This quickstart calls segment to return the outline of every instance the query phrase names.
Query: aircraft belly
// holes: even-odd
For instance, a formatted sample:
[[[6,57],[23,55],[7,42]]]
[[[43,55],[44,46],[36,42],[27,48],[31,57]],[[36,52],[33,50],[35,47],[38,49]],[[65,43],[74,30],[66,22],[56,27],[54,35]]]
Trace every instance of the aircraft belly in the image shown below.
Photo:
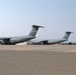
[[[55,41],[48,41],[49,44],[53,44],[63,42],[67,40],[57,40]]]
[[[33,38],[23,38],[17,39],[19,38],[15,39],[11,39],[11,43],[19,43],[27,41]]]

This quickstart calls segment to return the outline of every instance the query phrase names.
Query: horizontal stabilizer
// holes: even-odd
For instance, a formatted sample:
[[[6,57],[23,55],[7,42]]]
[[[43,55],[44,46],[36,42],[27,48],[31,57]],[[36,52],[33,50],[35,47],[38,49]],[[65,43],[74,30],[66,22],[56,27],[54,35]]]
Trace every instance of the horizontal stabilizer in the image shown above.
[[[68,32],[64,32],[70,34],[74,32],[66,31]]]
[[[45,27],[37,25],[32,25],[32,27],[36,27],[43,28]]]

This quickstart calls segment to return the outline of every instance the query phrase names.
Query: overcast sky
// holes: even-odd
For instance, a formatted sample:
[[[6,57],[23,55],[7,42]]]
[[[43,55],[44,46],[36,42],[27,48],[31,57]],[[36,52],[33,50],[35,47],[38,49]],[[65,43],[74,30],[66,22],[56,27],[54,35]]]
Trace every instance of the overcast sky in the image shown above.
[[[44,29],[39,29],[39,30],[36,36],[38,37],[36,38],[46,39],[44,38],[48,39],[51,39],[62,38],[64,34],[64,32],[69,31],[75,32],[70,36],[69,41],[76,41],[76,0],[0,0],[0,34],[1,38],[3,35],[4,37],[7,36],[13,36],[28,35],[31,29],[31,26],[34,24],[41,25],[45,27]]]

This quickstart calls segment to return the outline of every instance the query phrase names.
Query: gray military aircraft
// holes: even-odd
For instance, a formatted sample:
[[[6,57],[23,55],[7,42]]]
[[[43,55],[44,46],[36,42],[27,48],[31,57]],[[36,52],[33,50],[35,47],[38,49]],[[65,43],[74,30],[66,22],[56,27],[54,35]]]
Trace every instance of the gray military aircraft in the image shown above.
[[[62,37],[64,38],[58,39],[45,39],[41,40],[33,39],[27,42],[28,45],[33,44],[37,45],[35,44],[47,45],[60,43],[68,40],[69,37],[72,32],[68,32],[70,31],[64,33],[66,34]]]
[[[30,33],[29,34],[29,35],[24,36],[12,37],[0,37],[0,44],[7,45],[14,45],[18,43],[24,42],[29,40],[32,39],[37,38],[35,36],[39,28],[45,28],[42,26],[32,25],[32,29]]]

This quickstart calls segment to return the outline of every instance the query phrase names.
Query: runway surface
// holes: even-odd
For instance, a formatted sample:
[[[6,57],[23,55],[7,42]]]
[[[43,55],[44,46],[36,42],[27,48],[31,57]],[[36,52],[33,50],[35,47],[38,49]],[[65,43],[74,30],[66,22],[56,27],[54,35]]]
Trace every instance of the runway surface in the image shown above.
[[[21,46],[19,45],[15,46],[11,46],[13,45],[9,46],[8,45],[6,46],[0,45],[0,75],[76,75],[76,46],[74,45],[39,45],[41,46],[35,45],[27,45]]]

